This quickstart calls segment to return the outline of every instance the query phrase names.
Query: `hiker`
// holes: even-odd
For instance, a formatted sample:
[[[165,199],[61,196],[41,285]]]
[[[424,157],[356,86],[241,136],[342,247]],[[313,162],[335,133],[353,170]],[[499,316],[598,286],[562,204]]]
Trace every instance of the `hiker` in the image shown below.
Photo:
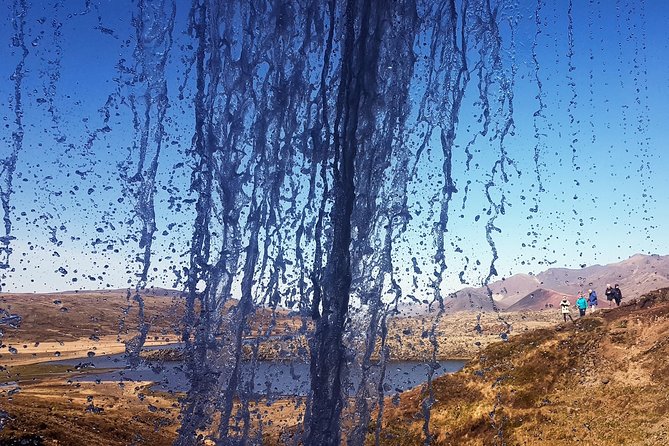
[[[616,306],[619,306],[622,299],[622,293],[620,289],[618,284],[615,284],[614,288],[613,289],[613,298],[616,304]]]
[[[582,317],[586,315],[586,312],[588,304],[586,299],[585,298],[583,293],[579,291],[579,296],[576,302],[576,306],[578,307],[579,311],[579,316]]]
[[[597,295],[595,291],[589,288],[588,292],[589,294],[588,299],[588,303],[590,307],[592,313],[594,313],[596,310],[598,302],[597,299]]]
[[[571,305],[569,301],[565,295],[560,303],[561,311],[565,323],[567,320],[567,316],[573,323],[574,321],[570,313],[570,309]]]
[[[614,299],[614,294],[615,294],[611,285],[609,284],[607,284],[605,293],[607,300],[609,303],[609,308],[611,305],[611,303]]]

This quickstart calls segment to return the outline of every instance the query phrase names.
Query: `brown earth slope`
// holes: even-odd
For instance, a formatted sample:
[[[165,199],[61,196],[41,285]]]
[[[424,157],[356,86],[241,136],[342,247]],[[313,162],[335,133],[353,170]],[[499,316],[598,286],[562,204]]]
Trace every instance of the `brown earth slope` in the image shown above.
[[[430,416],[429,429],[435,445],[570,445],[579,443],[589,445],[669,445],[669,287],[645,295],[613,310],[605,310],[581,320],[551,329],[541,329],[511,337],[508,342],[490,345],[461,372],[439,378],[434,383],[433,393],[435,400]],[[381,443],[387,445],[424,445],[424,421],[420,407],[428,395],[424,386],[403,394],[398,404],[387,401]]]
[[[19,294],[0,294],[0,314],[20,316],[21,321],[18,327],[0,325],[0,366],[40,362],[57,356],[61,359],[80,357],[85,357],[90,350],[100,354],[115,354],[125,350],[124,341],[130,340],[139,333],[138,304],[125,290],[100,290],[59,293]],[[157,345],[175,343],[181,340],[185,300],[177,290],[144,290],[142,294],[146,322],[150,325],[146,345]],[[274,316],[269,309],[259,308],[251,318],[252,334],[263,333],[271,324],[274,337],[293,334],[299,330],[301,319],[292,317],[284,310],[277,310]],[[226,305],[228,311],[237,303],[237,299],[230,299]],[[282,345],[268,345],[263,350],[280,349]],[[272,351],[268,351],[268,357],[276,354]]]
[[[468,287],[450,294],[444,299],[445,311],[451,313],[466,311],[523,311],[528,309],[540,310],[553,302],[549,299],[545,300],[536,293],[538,289],[557,294],[565,294],[571,296],[572,302],[579,291],[585,292],[590,288],[598,292],[603,301],[606,284],[619,284],[624,298],[641,295],[650,291],[669,286],[669,256],[636,254],[629,258],[616,263],[586,266],[579,268],[550,268],[534,275],[526,274],[515,274],[490,283],[488,287]],[[401,305],[401,313],[406,316],[425,315],[429,308],[427,304],[412,303]],[[521,300],[532,301],[533,305],[513,305]],[[529,297],[534,294],[534,298]]]
[[[552,290],[544,289],[541,288],[536,290],[519,300],[508,308],[507,311],[520,311],[537,310],[555,308],[559,308],[561,300],[566,296],[573,303],[575,303],[575,298]]]
[[[118,290],[114,292],[96,291],[87,291],[64,293],[20,294],[0,294],[0,308],[9,313],[19,315],[22,320],[18,329],[4,329],[4,342],[34,342],[67,341],[98,336],[134,335],[139,324],[137,303],[124,290]],[[165,336],[174,335],[183,313],[183,300],[169,296],[159,296],[147,294],[143,296],[146,320],[151,324],[153,336]]]

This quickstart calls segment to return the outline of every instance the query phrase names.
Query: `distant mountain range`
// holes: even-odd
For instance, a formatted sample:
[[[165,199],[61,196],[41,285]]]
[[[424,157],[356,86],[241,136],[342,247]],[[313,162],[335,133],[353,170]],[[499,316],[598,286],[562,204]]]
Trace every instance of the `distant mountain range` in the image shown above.
[[[129,291],[131,295],[135,295],[135,288],[127,288],[106,289],[94,290],[72,290],[60,291],[52,293],[30,293],[33,294],[50,294],[73,295],[100,295],[111,296],[126,295]],[[181,290],[161,288],[159,287],[150,287],[141,290],[139,295],[143,296],[177,298],[184,297],[185,293]]]
[[[558,268],[551,268],[535,275],[525,274],[517,274],[495,282],[489,285],[492,295],[492,301],[485,287],[468,287],[451,294],[445,301],[446,312],[471,311],[491,311],[496,309],[503,311],[538,310],[557,306],[564,295],[568,296],[572,302],[579,291],[587,293],[588,289],[595,289],[601,302],[607,303],[604,294],[607,284],[619,284],[624,297],[635,297],[653,290],[669,286],[669,256],[637,254],[623,261],[606,265],[594,265],[578,269]],[[410,313],[416,314],[424,312],[416,308],[406,308],[403,314]]]
[[[445,300],[446,312],[451,313],[462,311],[507,311],[538,310],[557,306],[564,295],[568,296],[573,303],[579,290],[587,293],[588,289],[595,289],[602,302],[606,304],[604,293],[607,284],[619,284],[624,297],[635,297],[653,290],[669,286],[669,256],[635,254],[626,260],[606,265],[594,265],[578,269],[558,268],[550,268],[538,274],[517,274],[489,284],[492,300],[486,287],[468,287],[450,294]],[[183,297],[182,291],[158,288],[150,288],[141,291],[142,296],[175,298]],[[409,316],[428,313],[427,305],[410,303],[401,305],[400,316]],[[125,295],[127,290],[75,291],[62,292],[56,294],[76,294]]]

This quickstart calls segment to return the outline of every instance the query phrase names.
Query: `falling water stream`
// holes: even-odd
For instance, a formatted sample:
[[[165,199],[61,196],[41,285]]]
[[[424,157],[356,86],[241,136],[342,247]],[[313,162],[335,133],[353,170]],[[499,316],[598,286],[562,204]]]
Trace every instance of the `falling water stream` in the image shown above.
[[[0,176],[4,229],[0,242],[0,268],[5,281],[13,263],[16,170],[26,148],[26,89],[30,102],[40,95],[26,76],[31,62],[50,75],[42,89],[54,156],[60,172],[47,175],[39,187],[47,198],[43,213],[55,250],[75,222],[55,203],[66,198],[75,200],[89,217],[96,238],[85,247],[96,254],[125,256],[128,290],[119,328],[130,366],[137,368],[151,326],[142,297],[160,264],[172,274],[186,304],[180,328],[189,387],[181,402],[177,445],[211,444],[226,445],[263,443],[263,404],[272,404],[256,389],[262,343],[277,336],[278,317],[289,311],[306,343],[292,358],[309,368],[309,393],[294,402],[303,415],[282,441],[294,445],[382,444],[384,411],[392,392],[385,382],[393,353],[389,346],[388,322],[411,300],[428,304],[431,316],[422,336],[430,345],[425,398],[420,401],[424,444],[433,444],[432,407],[437,400],[431,383],[438,374],[439,327],[446,312],[450,277],[485,288],[500,276],[498,244],[507,211],[519,202],[528,221],[538,214],[549,189],[547,155],[552,102],[548,95],[548,76],[539,61],[549,6],[538,0],[525,11],[517,2],[500,0],[303,0],[295,2],[256,0],[194,0],[190,5],[174,0],[139,0],[130,2],[130,26],[117,26],[121,11],[96,1],[75,2],[12,0],[11,77]],[[103,88],[102,103],[74,102],[64,88],[67,20],[84,22],[118,50],[108,51],[113,71]],[[581,155],[577,114],[586,101],[577,101],[578,46],[574,42],[574,4],[569,0],[565,28],[566,90],[560,94],[570,121],[561,129],[570,141],[559,150],[577,172]],[[517,100],[521,101],[532,142],[521,150],[511,144],[518,128]],[[483,236],[483,244],[467,248],[469,241],[456,235],[466,215]],[[526,61],[534,103],[516,95],[516,84]],[[63,173],[81,183],[63,195],[53,177]],[[31,39],[39,27],[51,23],[53,44]],[[68,106],[88,116],[90,106],[97,118],[68,121]],[[532,222],[528,244],[536,247],[540,226]],[[647,147],[636,163],[648,170],[650,157]],[[649,110],[639,107],[639,126],[647,125]],[[520,33],[524,13],[531,19],[528,35]],[[40,23],[40,4],[55,16]],[[503,428],[492,412],[490,422],[502,436]],[[58,269],[63,277],[77,269],[66,264]],[[505,337],[512,330],[499,312]],[[94,151],[106,146],[105,156],[95,160]],[[492,310],[497,311],[490,287],[486,289]],[[574,203],[572,217],[584,224]],[[125,322],[136,313],[138,326]],[[528,176],[530,185],[515,189]],[[105,276],[87,275],[93,283]]]

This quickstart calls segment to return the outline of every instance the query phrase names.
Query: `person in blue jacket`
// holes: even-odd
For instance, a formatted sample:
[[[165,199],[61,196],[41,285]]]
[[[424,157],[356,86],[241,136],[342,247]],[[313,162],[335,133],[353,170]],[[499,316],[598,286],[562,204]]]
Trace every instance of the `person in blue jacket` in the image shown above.
[[[597,294],[595,290],[589,289],[588,292],[589,294],[588,299],[588,303],[592,313],[596,311],[598,303],[597,298]]]
[[[585,316],[588,304],[586,299],[583,293],[579,291],[579,296],[576,302],[576,306],[578,307],[579,311],[579,316],[581,317]]]

